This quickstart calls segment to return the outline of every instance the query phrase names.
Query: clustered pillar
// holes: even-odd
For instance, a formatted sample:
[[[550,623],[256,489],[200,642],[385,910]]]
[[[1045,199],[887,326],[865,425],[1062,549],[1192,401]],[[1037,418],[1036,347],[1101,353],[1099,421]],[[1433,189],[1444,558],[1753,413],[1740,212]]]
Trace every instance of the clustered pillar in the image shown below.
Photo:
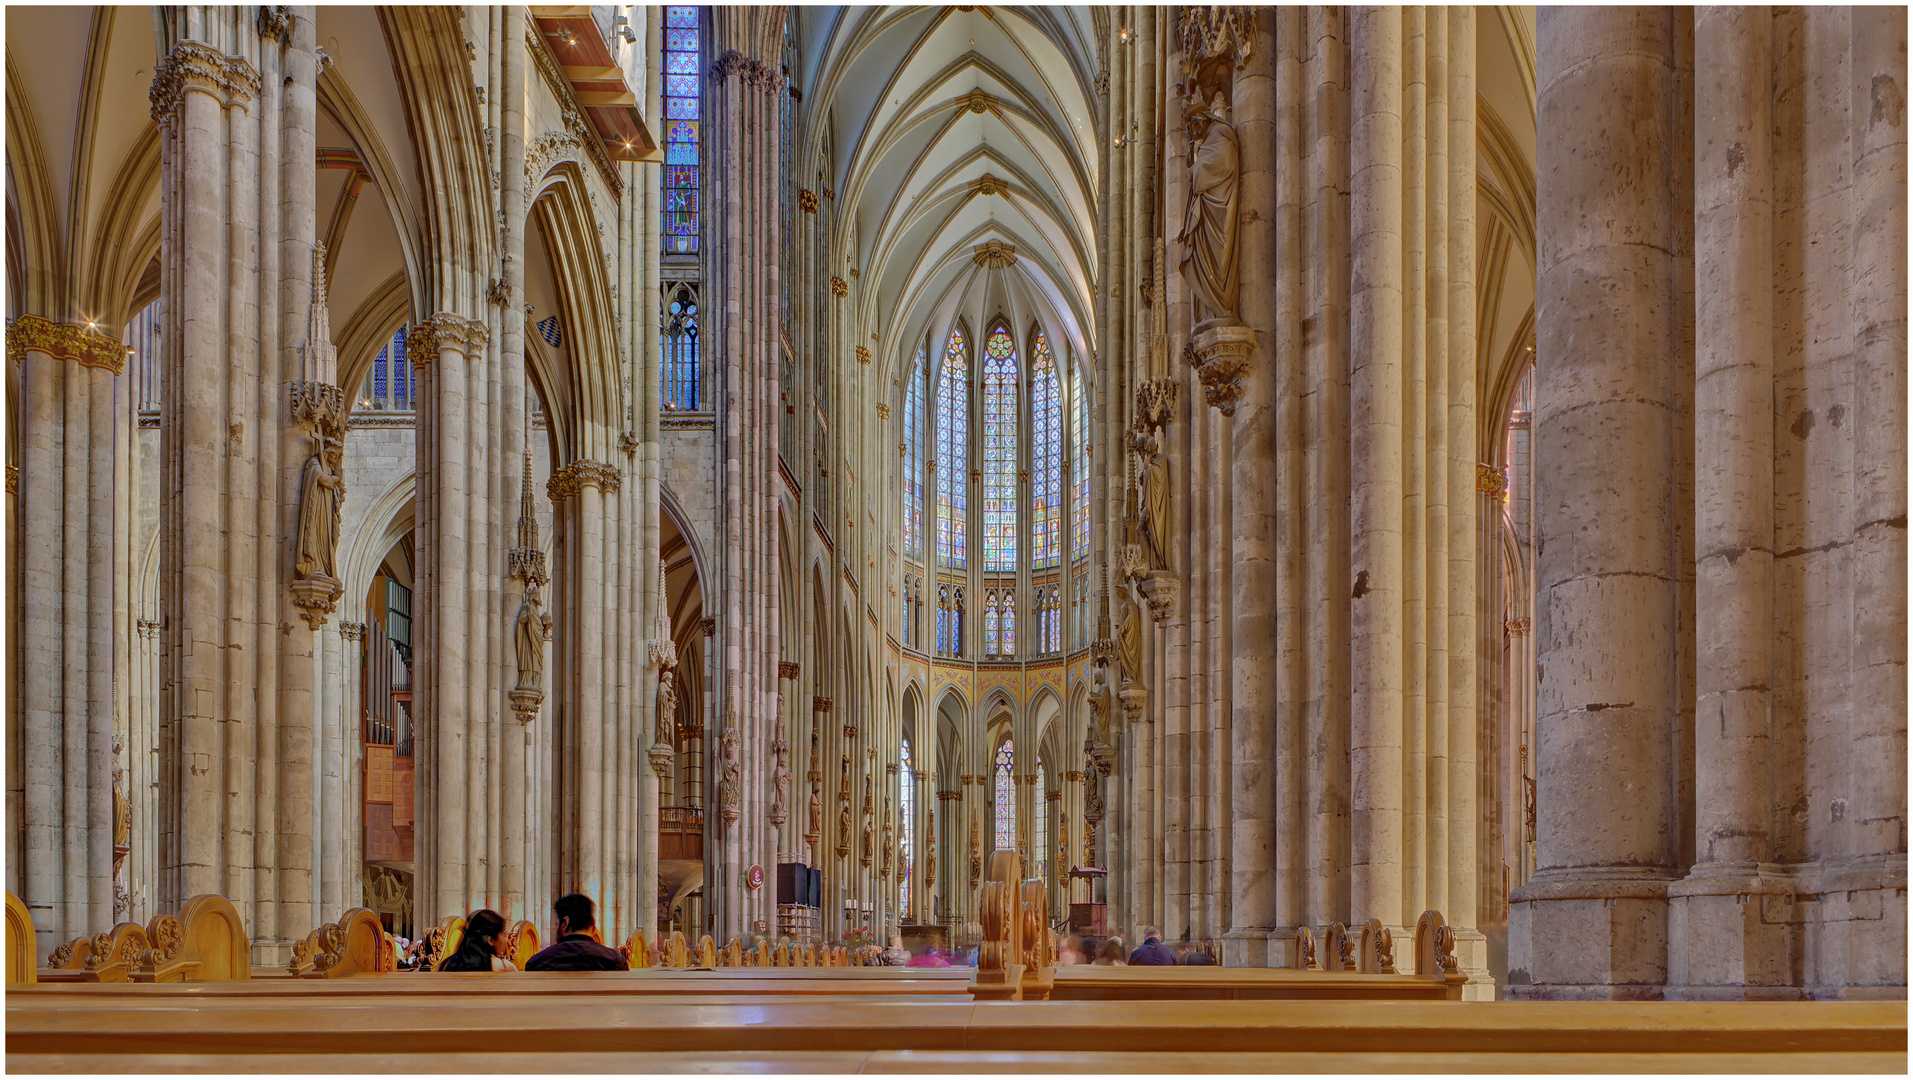
[[[1509,993],[1532,998],[1765,998],[1862,996],[1905,986],[1905,239],[1906,233],[1905,18],[1867,8],[1542,9],[1539,25],[1539,331],[1534,425],[1537,526],[1536,877],[1512,897]]]

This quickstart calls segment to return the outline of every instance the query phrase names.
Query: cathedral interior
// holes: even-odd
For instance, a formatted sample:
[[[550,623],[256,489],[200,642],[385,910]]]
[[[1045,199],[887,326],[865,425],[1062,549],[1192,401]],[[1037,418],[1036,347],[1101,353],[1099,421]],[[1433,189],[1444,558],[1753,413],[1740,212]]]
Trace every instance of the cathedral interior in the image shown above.
[[[602,937],[965,948],[994,940],[993,858],[1015,852],[1053,929],[1207,949],[1224,969],[1306,967],[1302,929],[1376,924],[1404,943],[1437,911],[1470,1001],[1906,998],[1906,12],[1904,8],[473,6],[7,6],[6,21],[6,888],[26,910],[34,965],[69,943],[217,894],[238,914],[252,966],[295,966],[310,932],[358,907],[405,939],[481,908],[554,934],[554,898],[592,897]]]

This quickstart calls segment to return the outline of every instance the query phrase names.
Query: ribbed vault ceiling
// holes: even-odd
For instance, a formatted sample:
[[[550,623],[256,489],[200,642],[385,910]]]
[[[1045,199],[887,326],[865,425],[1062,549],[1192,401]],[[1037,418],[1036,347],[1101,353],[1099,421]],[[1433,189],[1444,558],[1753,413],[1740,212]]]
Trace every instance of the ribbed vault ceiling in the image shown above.
[[[838,217],[832,247],[860,277],[857,341],[875,336],[886,365],[913,354],[927,332],[940,333],[956,314],[985,319],[1000,309],[1022,329],[1034,317],[1083,357],[1090,351],[1099,144],[1093,110],[1096,61],[1092,17],[1088,8],[843,8],[805,10],[799,20],[800,80],[810,121],[795,174],[810,180],[827,139],[831,164],[821,184],[836,192]],[[1015,261],[980,262],[975,253],[993,242],[1014,249]]]

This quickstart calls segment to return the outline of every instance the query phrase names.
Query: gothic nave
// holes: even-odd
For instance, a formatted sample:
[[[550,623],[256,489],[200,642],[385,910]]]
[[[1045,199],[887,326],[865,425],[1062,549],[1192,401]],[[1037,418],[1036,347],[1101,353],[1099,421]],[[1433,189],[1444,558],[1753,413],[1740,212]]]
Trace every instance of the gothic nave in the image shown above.
[[[311,929],[363,905],[403,937],[481,907],[546,927],[559,894],[592,896],[607,944],[631,934],[974,945],[985,865],[1006,848],[1046,882],[1053,925],[1214,946],[1223,967],[1292,967],[1298,928],[1376,920],[1406,942],[1427,909],[1446,916],[1470,999],[1904,999],[1906,983],[1906,9],[1892,8],[481,6],[7,7],[6,26],[6,884],[31,914],[38,952],[219,893],[243,916],[256,966],[283,966]]]

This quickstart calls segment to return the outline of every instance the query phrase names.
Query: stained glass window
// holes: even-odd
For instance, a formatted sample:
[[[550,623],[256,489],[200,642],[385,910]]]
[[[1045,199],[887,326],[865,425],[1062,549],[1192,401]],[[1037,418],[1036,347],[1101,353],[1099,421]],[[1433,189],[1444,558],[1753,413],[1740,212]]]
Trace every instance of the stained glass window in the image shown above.
[[[1072,560],[1085,558],[1088,552],[1090,529],[1088,493],[1089,489],[1089,465],[1087,449],[1090,443],[1090,413],[1088,395],[1079,371],[1070,382],[1076,420],[1071,467],[1071,497],[1074,528],[1071,556]]]
[[[904,412],[904,541],[906,557],[915,560],[923,559],[923,393],[925,352],[919,347],[915,365],[911,370]]]
[[[697,293],[694,283],[666,285],[667,306],[661,338],[662,404],[666,410],[697,410],[700,405],[699,329]]]
[[[1001,615],[1000,656],[1013,658],[1016,654],[1016,622],[1015,599],[1013,590],[1006,589],[1002,591],[1000,609]]]
[[[698,254],[699,214],[699,138],[700,52],[697,6],[666,6],[664,10],[663,73],[663,102],[665,139],[663,254]]]
[[[967,463],[969,408],[968,396],[969,380],[967,342],[961,329],[953,329],[947,343],[937,394],[938,543],[939,561],[943,567],[966,568]]]
[[[1062,419],[1060,395],[1053,357],[1045,335],[1039,332],[1033,338],[1031,373],[1032,414],[1032,534],[1032,570],[1057,566],[1061,557],[1061,528]]]
[[[901,826],[901,910],[909,913],[914,853],[915,830],[914,815],[914,779],[910,740],[904,739],[901,750],[901,785],[899,798]]]
[[[1006,850],[1013,848],[1015,836],[1014,822],[1015,800],[1012,779],[1014,756],[1013,741],[1006,739],[999,747],[996,757],[995,774],[995,849]]]
[[[984,569],[988,572],[1015,572],[1016,566],[1018,511],[1017,501],[1018,427],[1017,355],[1014,340],[1000,324],[987,338],[983,368],[984,411],[983,476]]]
[[[998,597],[996,592],[992,591],[987,595],[984,617],[984,656],[998,656],[999,633],[1000,625]]]

